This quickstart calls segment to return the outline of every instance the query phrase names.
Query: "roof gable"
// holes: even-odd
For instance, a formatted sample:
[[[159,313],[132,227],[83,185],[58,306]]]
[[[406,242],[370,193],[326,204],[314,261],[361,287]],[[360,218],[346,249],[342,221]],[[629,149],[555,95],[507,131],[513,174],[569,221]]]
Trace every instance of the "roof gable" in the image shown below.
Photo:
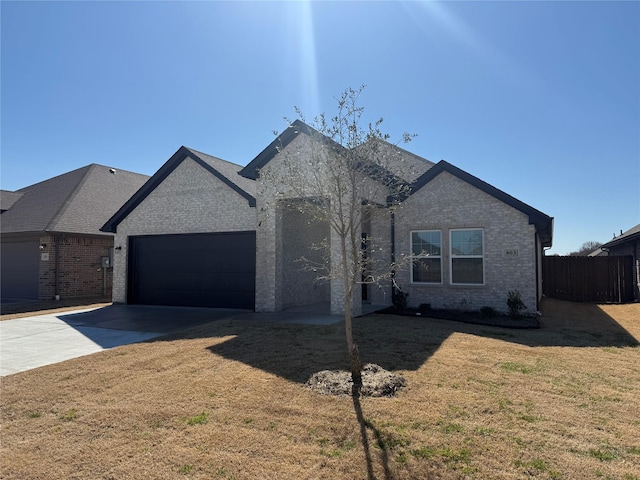
[[[229,187],[248,201],[249,205],[255,207],[256,203],[255,196],[255,182],[242,177],[237,174],[242,167],[234,164],[182,146],[123,206],[102,226],[101,231],[116,233],[118,225],[146,198],[186,159],[190,158]]]
[[[300,120],[296,120],[283,131],[283,132],[239,172],[240,175],[249,179],[256,180],[259,175],[259,171],[277,155],[282,150],[288,145],[301,133],[318,140],[322,141],[335,148],[341,149],[345,148]]]
[[[11,208],[2,214],[2,233],[51,232],[93,234],[101,234],[100,227],[146,180],[148,176],[126,171],[117,171],[101,165],[91,164],[86,166],[21,189],[14,193],[22,195],[13,204]]]
[[[551,247],[553,228],[553,218],[519,200],[512,196],[453,165],[443,160],[441,160],[417,179],[412,185],[410,190],[409,195],[413,195],[443,172],[446,172],[475,187],[523,213],[529,217],[529,223],[535,225],[537,231],[540,237],[544,247]]]
[[[255,198],[256,186],[255,181],[246,178],[240,175],[241,166],[195,150],[187,148],[194,160],[199,163],[211,173],[236,191],[250,202],[251,206],[255,206]]]
[[[353,158],[357,160],[357,169],[375,180],[393,186],[405,184],[413,180],[434,164],[418,156],[380,139],[372,139],[350,150],[346,148],[327,136],[300,120],[296,120],[238,173],[244,177],[255,180],[259,177],[259,172],[279,153],[302,133],[330,148],[337,154],[348,154],[353,151]],[[377,162],[371,161],[363,151],[369,150],[376,150],[376,156],[380,156],[389,161]],[[398,161],[394,163],[396,157]]]

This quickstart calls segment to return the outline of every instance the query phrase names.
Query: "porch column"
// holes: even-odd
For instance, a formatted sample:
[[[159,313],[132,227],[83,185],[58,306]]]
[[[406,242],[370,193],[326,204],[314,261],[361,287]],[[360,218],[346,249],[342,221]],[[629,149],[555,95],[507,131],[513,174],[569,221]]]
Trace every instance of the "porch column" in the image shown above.
[[[281,229],[282,211],[272,203],[257,202],[258,223],[256,234],[256,287],[255,310],[259,312],[273,312],[282,310],[282,294],[281,290],[282,268],[281,262],[282,244],[282,233]]]

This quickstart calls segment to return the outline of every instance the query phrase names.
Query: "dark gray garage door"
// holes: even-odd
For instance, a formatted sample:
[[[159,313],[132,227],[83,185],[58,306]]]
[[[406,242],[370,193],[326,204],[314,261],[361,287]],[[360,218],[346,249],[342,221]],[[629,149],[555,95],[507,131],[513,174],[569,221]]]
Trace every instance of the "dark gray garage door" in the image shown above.
[[[23,242],[2,242],[0,263],[1,267],[1,294],[3,300],[16,299],[38,299],[38,294],[40,254],[38,241],[25,241]]]
[[[128,302],[139,304],[255,309],[255,277],[256,243],[255,231],[207,234],[191,234],[130,237],[129,254]]]

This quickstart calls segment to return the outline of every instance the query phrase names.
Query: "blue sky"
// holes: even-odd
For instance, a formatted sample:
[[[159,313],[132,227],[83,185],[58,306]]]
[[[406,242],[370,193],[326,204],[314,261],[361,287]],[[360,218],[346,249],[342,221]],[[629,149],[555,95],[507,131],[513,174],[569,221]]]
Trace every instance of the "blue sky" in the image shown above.
[[[398,141],[405,130],[419,136],[404,148],[433,161],[444,159],[555,218],[554,246],[550,253],[567,254],[588,240],[608,241],[615,233],[640,223],[640,2],[517,2],[160,2],[1,2],[1,189],[15,190],[94,162],[151,175],[182,145],[243,165],[253,159],[285,126],[283,116],[294,118],[293,105],[299,106],[308,117],[335,109],[335,98],[346,88],[367,84],[361,101],[371,119],[384,116],[383,129]]]

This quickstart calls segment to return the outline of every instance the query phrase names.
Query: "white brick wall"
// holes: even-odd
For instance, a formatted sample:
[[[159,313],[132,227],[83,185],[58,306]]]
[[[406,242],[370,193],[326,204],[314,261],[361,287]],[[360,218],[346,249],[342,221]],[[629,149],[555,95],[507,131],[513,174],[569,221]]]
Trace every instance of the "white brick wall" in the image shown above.
[[[330,232],[329,223],[313,221],[310,215],[291,209],[283,209],[282,222],[282,235],[286,242],[286,248],[282,248],[282,279],[284,295],[283,302],[283,308],[294,306],[309,305],[330,301],[329,281],[319,281],[317,277],[328,274],[326,270],[322,269],[324,253],[322,246],[328,242]],[[315,271],[308,268],[315,265]],[[316,248],[312,248],[315,243]]]
[[[278,311],[292,303],[283,297],[290,294],[284,281],[286,276],[283,269],[291,267],[283,263],[285,256],[284,249],[290,248],[290,240],[293,232],[283,230],[283,215],[279,200],[285,198],[296,198],[302,194],[308,197],[328,197],[332,194],[325,188],[320,191],[312,190],[319,183],[312,178],[318,173],[319,166],[311,161],[322,153],[324,146],[316,143],[306,135],[300,135],[270,161],[263,170],[258,181],[257,208],[258,212],[256,282],[256,311]],[[331,311],[336,314],[344,312],[344,284],[340,278],[332,278],[330,284]],[[361,310],[360,290],[353,307],[354,315]],[[298,231],[295,235],[304,235],[303,241],[312,242],[312,238],[303,231]],[[332,230],[329,234],[333,252],[337,238]],[[300,188],[295,192],[289,187],[293,184],[304,187],[305,191],[300,193]],[[316,298],[327,298],[322,291]]]
[[[114,253],[114,269],[113,302],[126,302],[126,282],[128,237],[138,235],[182,234],[256,230],[256,209],[249,206],[248,201],[191,159],[187,158],[160,184],[118,225],[114,245],[123,249]]]
[[[127,250],[129,236],[239,231],[256,230],[256,311],[277,311],[296,303],[331,299],[332,312],[342,312],[343,283],[337,279],[316,292],[308,293],[308,284],[314,284],[309,273],[301,273],[293,260],[304,253],[305,245],[327,234],[328,228],[315,226],[313,239],[305,233],[306,218],[292,215],[283,223],[283,210],[277,199],[289,196],[286,185],[271,183],[274,178],[304,183],[307,172],[298,168],[299,178],[290,178],[283,174],[283,161],[306,162],[311,152],[309,137],[300,136],[286,147],[288,158],[279,153],[267,166],[258,182],[257,206],[253,209],[245,199],[191,159],[186,159],[126,218],[119,224],[114,244],[123,248],[115,253],[113,298],[115,302],[126,302]],[[438,285],[411,284],[409,263],[396,271],[396,281],[409,295],[409,304],[415,306],[428,302],[435,308],[447,307],[477,309],[488,305],[500,311],[506,311],[507,291],[518,289],[529,312],[534,312],[536,307],[535,229],[526,215],[444,171],[398,207],[395,216],[396,259],[411,252],[410,235],[411,230],[440,230],[442,234],[442,256],[443,282]],[[461,228],[482,228],[484,233],[484,262],[485,284],[476,286],[450,285],[449,231]],[[375,207],[366,227],[372,239],[371,255],[374,261],[390,264],[391,222],[389,210]],[[371,304],[391,304],[390,282],[383,281],[380,288],[374,285],[369,287]],[[354,303],[356,313],[360,307],[360,288]],[[518,256],[505,255],[506,249],[517,250]],[[335,244],[336,235],[329,235]]]
[[[443,281],[441,285],[411,284],[409,265],[399,271],[395,277],[402,290],[409,293],[409,305],[416,306],[422,303],[430,303],[433,308],[462,308],[477,309],[488,305],[499,311],[507,311],[507,294],[509,290],[519,290],[528,312],[533,313],[536,307],[535,227],[529,224],[528,216],[448,173],[444,172],[438,176],[407,200],[398,209],[396,216],[396,255],[411,253],[410,230],[441,230]],[[480,228],[484,230],[484,262],[485,284],[475,286],[451,285],[450,278],[449,230],[463,228]],[[517,256],[505,256],[506,249],[519,251]]]
[[[372,209],[369,236],[371,237],[369,254],[372,260],[374,270],[379,266],[377,273],[382,274],[383,270],[387,270],[391,262],[391,215],[388,209],[380,208]],[[392,305],[391,281],[387,279],[380,281],[376,284],[368,286],[371,305]]]

